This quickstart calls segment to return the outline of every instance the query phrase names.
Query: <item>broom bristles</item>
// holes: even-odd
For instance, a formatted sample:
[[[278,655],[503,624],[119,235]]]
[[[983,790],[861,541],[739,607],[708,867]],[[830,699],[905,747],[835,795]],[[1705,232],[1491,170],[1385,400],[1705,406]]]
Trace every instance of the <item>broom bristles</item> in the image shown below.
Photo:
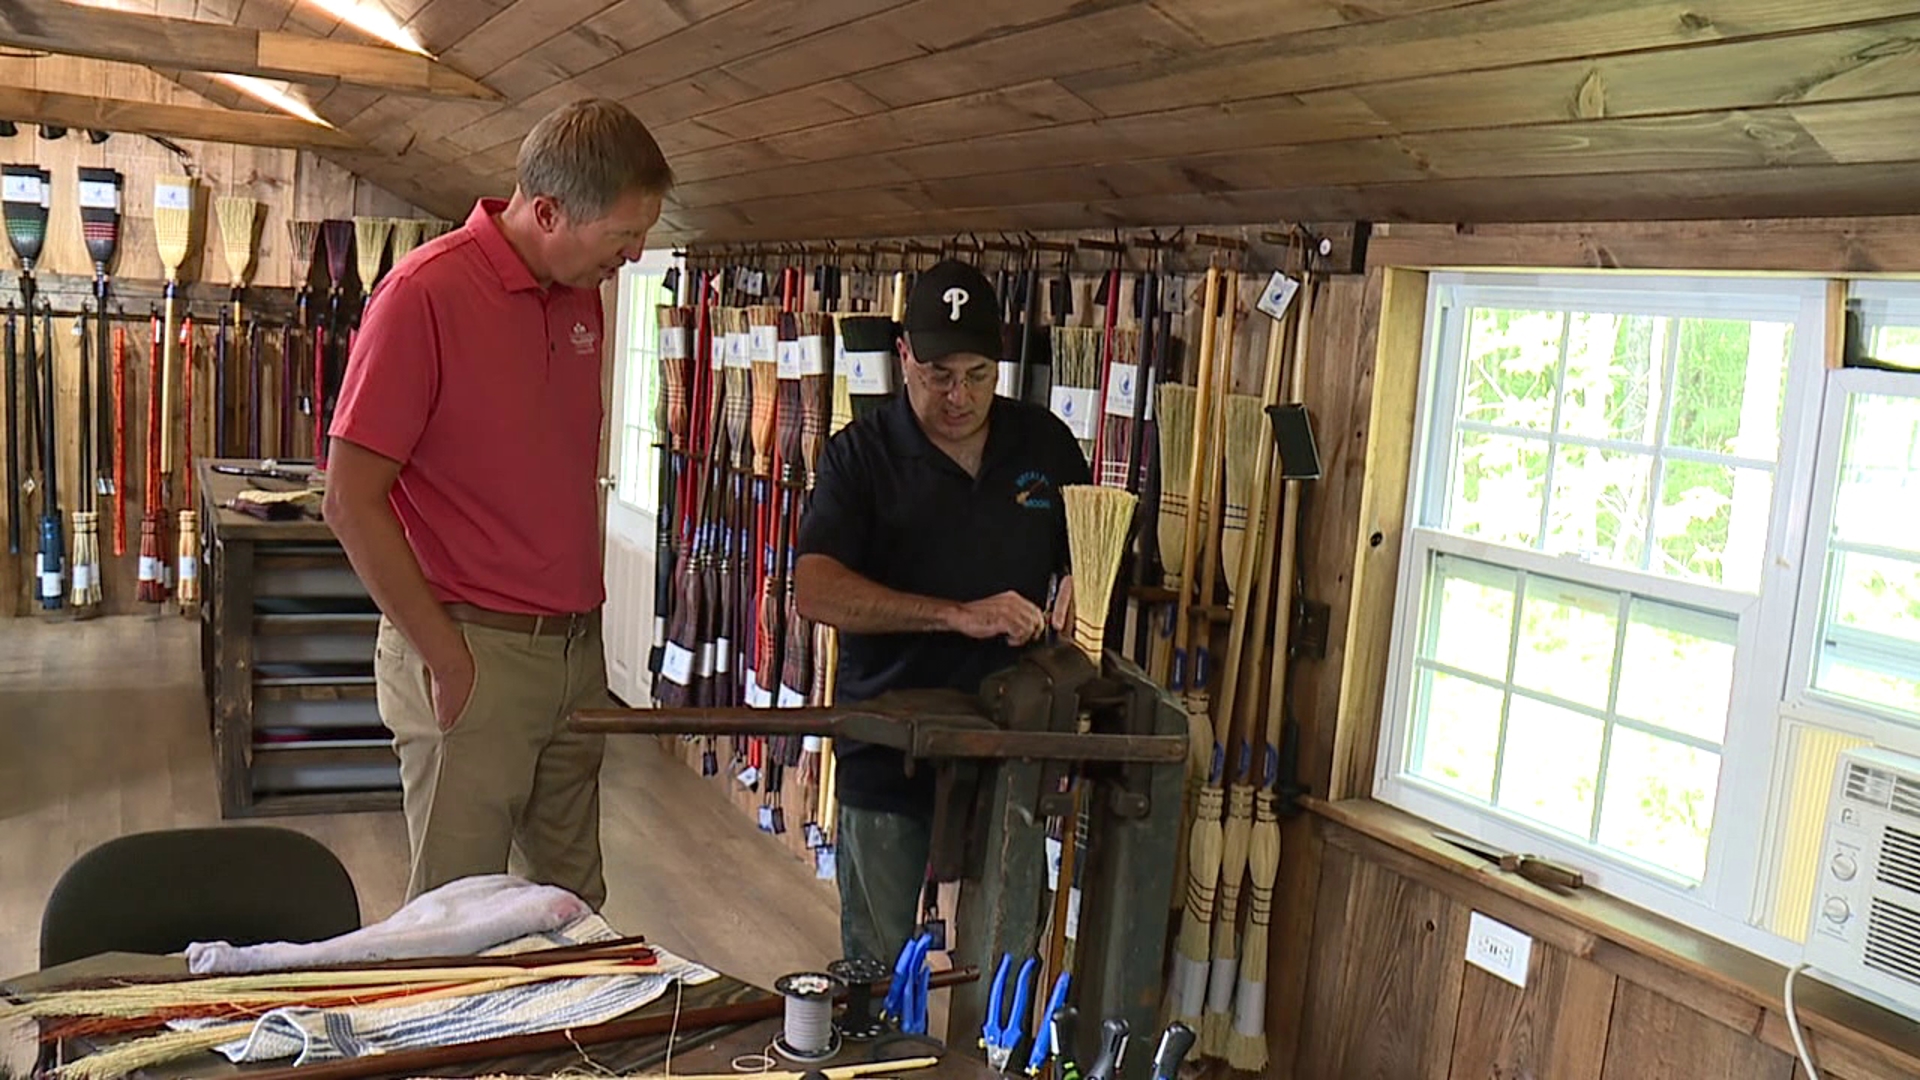
[[[356,242],[357,266],[363,291],[370,291],[378,277],[388,238],[393,228],[393,219],[385,217],[356,216],[352,219]]]
[[[1209,968],[1209,936],[1213,915],[1214,897],[1223,841],[1220,820],[1222,791],[1210,785],[1200,790],[1189,846],[1186,904],[1176,944],[1172,1016],[1197,1031],[1202,1027]]]
[[[311,273],[320,233],[320,222],[316,220],[290,220],[288,224],[290,240],[289,254],[290,264],[290,278],[296,290],[304,287]]]
[[[244,285],[254,256],[253,233],[257,204],[251,197],[219,196],[216,202],[216,215],[222,236],[223,246],[232,284],[237,287]]]
[[[1267,446],[1269,437],[1262,429],[1266,422],[1262,401],[1253,395],[1233,394],[1227,399],[1226,418],[1226,474],[1225,506],[1222,520],[1221,555],[1230,597],[1237,597],[1240,584],[1237,571],[1241,564],[1241,553],[1249,527],[1249,506],[1253,476],[1259,455]]]
[[[187,255],[190,241],[192,218],[191,214],[193,183],[191,177],[180,175],[161,175],[156,178],[156,193],[163,188],[184,188],[188,194],[186,207],[154,205],[153,218],[157,249],[170,278],[175,278]]]
[[[424,232],[425,222],[417,218],[397,218],[392,220],[391,247],[393,265],[397,266],[402,259],[421,244]]]
[[[1137,497],[1124,490],[1090,485],[1066,485],[1062,489],[1075,594],[1073,641],[1098,668],[1104,651],[1105,624],[1111,593],[1128,538]]]
[[[1273,890],[1279,866],[1281,840],[1272,793],[1263,789],[1255,795],[1254,823],[1248,849],[1249,909],[1244,951],[1236,987],[1231,1029],[1227,1044],[1227,1061],[1236,1070],[1256,1072],[1264,1070],[1269,1060],[1265,1030],[1266,974],[1269,960],[1269,933]]]
[[[1236,785],[1228,790],[1228,804],[1223,828],[1217,912],[1213,928],[1213,946],[1207,1002],[1200,1039],[1201,1051],[1205,1056],[1220,1057],[1226,1053],[1231,1024],[1232,1001],[1238,974],[1238,911],[1242,880],[1248,864],[1253,792],[1250,786]]]
[[[1185,551],[1185,534],[1189,500],[1185,487],[1191,464],[1195,390],[1192,386],[1169,382],[1156,387],[1156,425],[1161,457],[1161,484],[1158,520],[1158,552],[1168,586],[1177,590]]]
[[[200,597],[198,566],[198,544],[197,511],[184,509],[179,511],[178,524],[178,599],[183,606],[198,604]]]

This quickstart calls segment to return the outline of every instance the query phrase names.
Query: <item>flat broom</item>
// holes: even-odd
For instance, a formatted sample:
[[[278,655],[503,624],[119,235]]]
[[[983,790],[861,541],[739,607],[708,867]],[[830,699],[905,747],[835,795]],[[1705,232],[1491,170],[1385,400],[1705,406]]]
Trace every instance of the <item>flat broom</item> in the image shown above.
[[[195,355],[192,317],[190,313],[182,320],[181,333],[184,429],[183,488],[182,506],[178,513],[177,593],[181,614],[195,616],[200,601],[198,512],[194,502],[194,377]]]
[[[215,209],[230,277],[229,303],[232,334],[240,335],[245,324],[243,313],[244,293],[254,258],[254,231],[258,203],[250,197],[227,195],[216,199]],[[224,457],[229,447],[227,424],[229,401],[224,385],[237,353],[248,372],[247,442],[250,456],[258,457],[260,419],[259,414],[257,358],[247,350],[228,345],[224,350],[216,346],[215,424],[213,454]],[[229,326],[223,322],[216,342],[227,343]]]
[[[77,169],[77,191],[84,243],[94,264],[95,326],[94,354],[96,365],[95,412],[100,415],[96,424],[96,476],[92,481],[96,496],[113,498],[112,542],[114,556],[125,555],[126,541],[122,481],[117,463],[122,453],[123,427],[119,420],[122,348],[117,342],[109,346],[107,302],[110,290],[110,269],[116,254],[120,227],[123,175],[115,169],[82,166]],[[104,414],[110,407],[115,413],[110,424]],[[97,549],[98,502],[94,507]],[[108,365],[109,350],[114,358],[111,372]]]
[[[144,457],[143,511],[139,551],[138,598],[143,603],[162,603],[168,594],[161,556],[162,502],[162,390],[161,386],[163,362],[165,325],[159,311],[151,311],[150,351],[147,366],[148,383],[146,447]]]
[[[4,218],[9,242],[21,265],[19,286],[25,317],[25,361],[27,366],[29,407],[40,410],[42,514],[36,568],[39,596],[43,610],[59,609],[63,604],[64,557],[57,493],[57,444],[54,408],[56,398],[50,341],[45,371],[44,404],[34,400],[40,360],[36,346],[34,325],[36,298],[35,266],[44,245],[50,201],[50,172],[37,166],[9,164],[0,169],[0,213]]]
[[[320,222],[313,220],[292,220],[288,223],[289,241],[289,279],[295,290],[295,318],[283,328],[282,341],[281,405],[278,437],[280,457],[288,457],[294,453],[294,416],[300,381],[298,359],[303,353],[295,326],[309,334],[313,332],[311,276],[320,235]],[[318,417],[312,404],[307,409]],[[318,401],[316,389],[312,402]]]
[[[421,244],[426,222],[417,218],[396,218],[392,220],[391,245],[391,262],[389,272],[399,267],[405,257]]]

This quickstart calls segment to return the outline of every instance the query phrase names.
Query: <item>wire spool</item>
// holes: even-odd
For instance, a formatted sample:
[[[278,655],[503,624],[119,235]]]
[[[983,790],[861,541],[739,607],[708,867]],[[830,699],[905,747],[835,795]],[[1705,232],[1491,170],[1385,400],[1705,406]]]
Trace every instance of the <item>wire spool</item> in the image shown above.
[[[775,983],[774,988],[786,1000],[782,1032],[773,1039],[773,1047],[783,1058],[802,1063],[820,1062],[833,1057],[840,1050],[840,1037],[831,1022],[835,993],[842,985],[841,980],[829,973],[802,972],[785,975]]]
[[[873,1039],[884,1033],[885,1025],[874,1012],[872,1005],[872,986],[891,973],[888,966],[878,961],[866,958],[836,960],[828,966],[828,972],[848,987],[846,1006],[835,1027],[846,1038],[858,1041]]]

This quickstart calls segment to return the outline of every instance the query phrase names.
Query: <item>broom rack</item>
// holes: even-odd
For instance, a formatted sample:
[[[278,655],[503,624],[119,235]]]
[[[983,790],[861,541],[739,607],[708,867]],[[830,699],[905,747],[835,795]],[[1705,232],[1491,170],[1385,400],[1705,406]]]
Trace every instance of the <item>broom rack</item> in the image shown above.
[[[90,317],[94,300],[94,278],[90,275],[36,273],[33,277],[36,301],[51,305],[55,317],[75,317],[84,309]],[[164,305],[166,283],[159,279],[109,278],[110,319],[145,322],[148,308]],[[263,325],[276,326],[297,319],[296,290],[282,286],[249,286],[241,294],[248,315]],[[230,307],[233,298],[232,287],[227,283],[183,282],[176,286],[175,313],[207,311],[209,316],[194,315],[197,323],[204,317],[217,318],[219,308]],[[0,296],[20,297],[20,273],[16,270],[0,270]],[[324,317],[324,304],[318,313]]]

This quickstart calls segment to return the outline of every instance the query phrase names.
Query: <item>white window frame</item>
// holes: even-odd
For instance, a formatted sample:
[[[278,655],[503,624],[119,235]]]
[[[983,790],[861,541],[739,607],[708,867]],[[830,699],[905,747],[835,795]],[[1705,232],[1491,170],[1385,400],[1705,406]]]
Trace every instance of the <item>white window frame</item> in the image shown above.
[[[657,443],[646,443],[644,436],[651,424],[646,419],[629,415],[629,382],[638,375],[634,358],[639,346],[631,340],[635,302],[643,302],[649,312],[663,300],[664,292],[648,298],[636,298],[648,276],[662,274],[682,263],[669,250],[648,251],[640,260],[623,265],[616,279],[615,361],[620,375],[614,386],[614,423],[610,430],[609,457],[613,472],[617,477],[634,464],[623,460],[627,427],[640,427],[643,433],[639,467],[652,471],[642,490],[657,485],[660,448]],[[608,494],[626,510],[643,517],[650,523],[657,521],[662,493],[656,490],[651,504],[626,501],[617,482]],[[657,355],[647,355],[644,362],[657,363]],[[665,432],[654,432],[656,438],[665,438]],[[654,406],[648,402],[640,405],[643,410]]]
[[[1508,850],[1546,854],[1582,868],[1592,886],[1778,960],[1796,960],[1800,947],[1753,925],[1769,856],[1766,829],[1800,575],[1797,561],[1805,543],[1825,368],[1826,282],[1786,278],[1744,278],[1601,274],[1434,273],[1430,279],[1403,547],[1375,787],[1379,797],[1430,821]],[[1678,316],[1790,320],[1794,324],[1766,547],[1757,594],[1458,537],[1422,525],[1452,466],[1453,410],[1434,407],[1458,395],[1459,364],[1441,362],[1443,354],[1458,357],[1460,319],[1446,317],[1445,304],[1461,310],[1468,304],[1553,307]],[[1728,612],[1738,619],[1733,690],[1705,870],[1699,886],[1620,854],[1566,840],[1546,827],[1408,775],[1417,638],[1430,555],[1439,550],[1605,588],[1624,589],[1649,599]]]

